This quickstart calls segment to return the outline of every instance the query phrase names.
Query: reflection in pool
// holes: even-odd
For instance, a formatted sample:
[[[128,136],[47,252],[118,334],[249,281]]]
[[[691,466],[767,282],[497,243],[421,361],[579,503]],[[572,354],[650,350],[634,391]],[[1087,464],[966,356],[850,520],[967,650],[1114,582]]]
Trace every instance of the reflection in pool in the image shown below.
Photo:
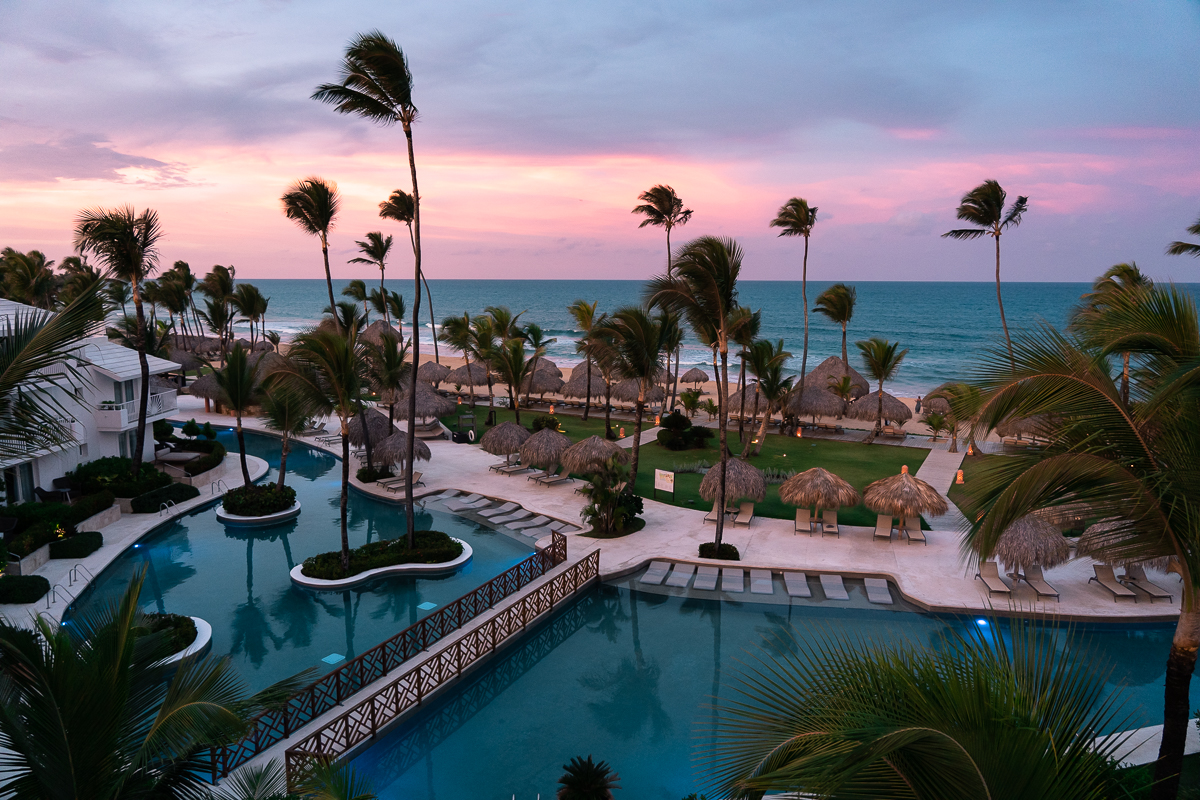
[[[440,577],[391,577],[345,592],[316,593],[294,587],[287,576],[290,568],[312,555],[339,547],[338,502],[341,470],[334,456],[294,443],[288,461],[288,484],[294,487],[304,510],[298,518],[269,528],[227,528],[216,521],[214,505],[194,511],[140,541],[107,567],[67,615],[78,614],[118,596],[138,568],[147,569],[141,600],[146,610],[199,616],[213,625],[213,654],[228,654],[253,691],[312,666],[324,672],[336,665],[335,655],[350,659],[418,620],[432,610],[468,592],[527,557],[533,550],[531,543],[444,512],[418,512],[417,528],[442,530],[469,543],[475,554],[470,564],[452,575]],[[350,546],[405,535],[403,507],[381,502],[351,491],[348,502]],[[279,456],[279,440],[266,436],[246,433],[247,451],[268,461],[272,468],[265,480],[274,480]],[[238,447],[231,431],[218,434],[231,453]]]

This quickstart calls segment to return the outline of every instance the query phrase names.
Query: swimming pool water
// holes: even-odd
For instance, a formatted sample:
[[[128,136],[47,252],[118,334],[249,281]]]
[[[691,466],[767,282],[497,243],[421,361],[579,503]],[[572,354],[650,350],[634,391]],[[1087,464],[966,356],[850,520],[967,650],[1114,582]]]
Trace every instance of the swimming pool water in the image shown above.
[[[758,655],[785,655],[795,646],[791,635],[806,637],[821,629],[870,640],[901,635],[920,644],[933,643],[938,632],[978,622],[899,611],[731,603],[635,592],[607,584],[590,591],[473,676],[389,732],[352,762],[355,769],[370,779],[381,800],[496,799],[553,797],[563,764],[576,755],[604,760],[621,775],[619,796],[644,800],[677,800],[701,790],[692,751],[711,733],[711,712],[704,707],[726,694],[730,678]],[[1128,728],[1161,723],[1163,674],[1172,635],[1172,626],[1096,626],[1059,630],[1053,635],[1061,648],[1086,648],[1099,671],[1111,670],[1108,691],[1124,690]]]
[[[337,655],[350,659],[418,620],[442,605],[474,589],[533,553],[532,544],[442,511],[418,512],[417,529],[440,529],[471,544],[474,559],[454,574],[440,577],[390,577],[348,591],[318,593],[293,586],[287,573],[309,556],[339,548],[340,462],[331,455],[295,442],[288,457],[287,484],[295,488],[303,509],[299,518],[268,528],[227,528],[216,520],[214,504],[198,509],[146,537],[115,560],[68,613],[67,619],[118,597],[138,568],[147,568],[141,599],[144,610],[198,616],[213,625],[213,654],[227,655],[253,691],[311,667],[323,674],[338,665],[322,660]],[[378,501],[351,490],[348,503],[350,546],[405,535],[406,526],[403,506]],[[280,441],[272,437],[246,433],[247,452],[269,462],[271,469],[264,480],[276,480]],[[218,436],[232,454],[238,449],[233,431],[222,430]]]

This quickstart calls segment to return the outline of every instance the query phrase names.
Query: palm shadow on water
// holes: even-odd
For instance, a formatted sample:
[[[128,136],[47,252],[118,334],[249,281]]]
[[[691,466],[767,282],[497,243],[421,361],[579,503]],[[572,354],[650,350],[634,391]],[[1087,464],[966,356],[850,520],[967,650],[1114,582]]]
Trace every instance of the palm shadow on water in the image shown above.
[[[174,542],[168,552],[158,552],[152,547],[140,548],[141,563],[147,573],[139,599],[139,603],[144,606],[153,601],[157,613],[166,613],[164,597],[171,591],[196,575],[196,569],[175,557],[174,551],[191,552],[185,533],[177,546]]]
[[[225,534],[228,538],[246,541],[246,600],[234,609],[231,627],[233,634],[231,653],[244,653],[255,667],[260,667],[266,655],[268,641],[276,652],[282,648],[285,639],[275,633],[260,598],[254,596],[254,545],[257,540],[270,541],[281,535],[286,526],[280,526],[280,530],[267,529],[263,530],[250,529],[226,528]]]

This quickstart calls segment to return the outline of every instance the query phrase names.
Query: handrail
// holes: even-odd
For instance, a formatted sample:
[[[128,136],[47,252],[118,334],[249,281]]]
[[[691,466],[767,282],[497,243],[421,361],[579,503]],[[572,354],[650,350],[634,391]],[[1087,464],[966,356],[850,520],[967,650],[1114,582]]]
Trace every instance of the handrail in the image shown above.
[[[380,731],[403,714],[420,705],[427,696],[460,677],[466,669],[491,654],[506,641],[523,633],[530,623],[547,614],[599,577],[599,551],[593,551],[586,558],[498,613],[433,657],[398,676],[381,689],[328,722],[286,750],[285,759],[289,789],[294,789],[314,759],[324,762],[335,761],[366,740],[376,738]]]
[[[79,579],[79,570],[81,570],[87,575],[90,580],[95,580],[95,577],[85,565],[81,563],[77,563],[72,566],[68,573],[69,582],[68,587],[72,586],[75,580]]]
[[[515,566],[328,673],[293,696],[281,707],[267,710],[251,721],[249,733],[240,740],[210,751],[213,782],[281,740],[289,738],[292,733],[412,658],[567,560],[567,536],[553,532],[550,546],[539,550]]]
[[[147,415],[153,415],[169,410],[177,410],[177,389],[149,394],[147,401]],[[136,411],[138,400],[134,399],[119,404],[111,402],[97,406],[95,410],[104,411],[125,411],[132,412]],[[176,397],[176,405],[164,409],[164,397],[169,395]]]
[[[47,601],[47,610],[51,607],[53,601],[59,599],[57,590],[61,589],[67,600],[72,601],[76,599],[77,595],[70,592],[68,587],[61,586],[61,583],[55,583],[46,595]]]
[[[169,511],[171,507],[176,507],[176,501],[168,500],[162,503],[161,502],[158,512],[158,516],[161,517],[163,516],[164,512]]]
[[[210,483],[210,494],[215,494],[217,489],[222,489],[227,493],[229,489],[222,479],[219,479]]]

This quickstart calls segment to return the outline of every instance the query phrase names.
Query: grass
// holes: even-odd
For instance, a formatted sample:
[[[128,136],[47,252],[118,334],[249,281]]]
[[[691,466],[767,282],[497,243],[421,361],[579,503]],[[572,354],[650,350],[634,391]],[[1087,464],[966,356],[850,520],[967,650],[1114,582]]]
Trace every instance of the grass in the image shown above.
[[[998,463],[1006,457],[1001,455],[989,454],[965,455],[961,465],[964,476],[964,485],[952,484],[948,494],[949,498],[960,508],[964,507],[970,499],[969,488],[975,480],[986,474],[990,464]]]
[[[597,414],[593,412],[585,423],[580,417],[559,413],[554,414],[559,420],[563,433],[576,442],[593,435],[604,437],[605,431],[603,413]],[[488,428],[484,423],[489,412],[486,402],[477,405],[475,409],[477,432],[480,437]],[[469,413],[469,405],[464,402],[455,412],[441,419],[442,423],[452,430],[456,430],[459,414]],[[529,430],[535,418],[547,412],[522,409],[520,423]],[[496,408],[497,424],[507,421],[516,421],[513,410]],[[632,435],[633,427],[631,422],[614,422],[614,428],[625,427],[627,435]],[[653,424],[652,416],[643,425],[647,428]]]

